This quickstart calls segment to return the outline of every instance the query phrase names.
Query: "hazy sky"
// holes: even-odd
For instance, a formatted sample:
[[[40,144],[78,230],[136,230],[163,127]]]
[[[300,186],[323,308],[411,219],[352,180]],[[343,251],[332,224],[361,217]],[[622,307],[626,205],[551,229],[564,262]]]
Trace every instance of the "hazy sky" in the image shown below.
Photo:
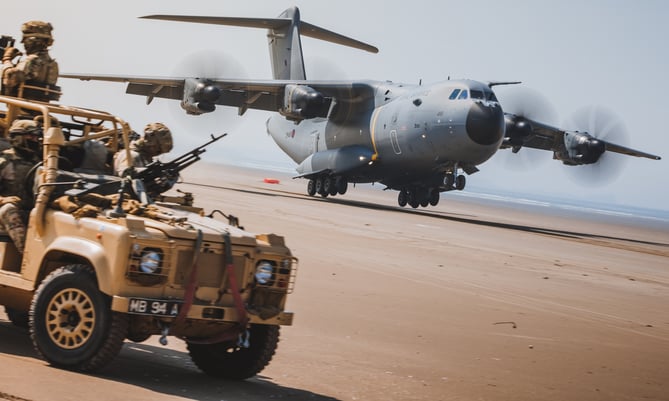
[[[669,142],[667,138],[669,51],[666,42],[669,38],[669,3],[663,0],[617,1],[513,1],[495,0],[463,1],[322,1],[282,2],[274,0],[252,1],[168,1],[96,2],[77,0],[34,0],[19,6],[16,1],[5,5],[0,16],[1,33],[21,38],[20,24],[34,18],[53,23],[55,42],[50,54],[58,60],[61,72],[172,77],[208,74],[231,78],[271,79],[271,75],[265,30],[137,19],[147,14],[176,14],[256,17],[275,17],[287,7],[298,5],[303,20],[375,45],[381,52],[372,54],[308,38],[302,40],[308,78],[339,79],[369,79],[426,84],[450,78],[467,78],[485,81],[518,80],[550,101],[559,117],[554,123],[566,122],[577,110],[593,105],[608,107],[624,122],[630,135],[628,146],[663,156],[661,161],[619,157],[625,165],[618,177],[604,185],[585,185],[574,180],[567,167],[552,159],[549,152],[540,153],[541,161],[526,161],[503,150],[480,167],[480,172],[468,177],[468,188],[482,191],[510,190],[518,194],[542,194],[563,198],[669,210]],[[143,98],[124,94],[124,84],[62,80],[63,103],[107,110],[126,120],[139,132],[147,122],[162,121],[172,128],[179,152],[205,141],[210,133],[229,132],[229,136],[213,145],[204,156],[206,160],[273,164],[287,169],[294,166],[266,134],[264,123],[269,113],[252,111],[239,118],[233,108],[198,117],[186,116],[177,103],[158,99],[147,107]],[[503,107],[513,94],[514,88],[497,88]],[[209,61],[222,60],[223,68],[196,62],[210,53]]]

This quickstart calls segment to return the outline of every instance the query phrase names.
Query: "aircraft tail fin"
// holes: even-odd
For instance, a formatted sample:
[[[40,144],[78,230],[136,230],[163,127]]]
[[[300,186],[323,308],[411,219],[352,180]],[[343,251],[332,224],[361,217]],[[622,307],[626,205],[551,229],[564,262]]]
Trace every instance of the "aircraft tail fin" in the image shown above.
[[[301,36],[306,36],[375,53],[378,53],[378,49],[368,44],[319,27],[300,20],[300,15],[298,7],[291,7],[283,12],[276,18],[248,18],[193,16],[165,15],[150,15],[139,18],[224,25],[268,29],[268,41],[272,66],[273,78],[280,80],[302,80],[306,79],[301,43]]]

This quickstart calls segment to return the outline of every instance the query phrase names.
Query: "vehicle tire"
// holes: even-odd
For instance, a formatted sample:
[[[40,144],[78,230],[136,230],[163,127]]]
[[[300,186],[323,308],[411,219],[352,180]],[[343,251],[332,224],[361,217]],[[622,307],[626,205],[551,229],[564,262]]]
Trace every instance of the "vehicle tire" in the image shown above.
[[[187,342],[187,347],[192,360],[198,368],[208,375],[217,378],[243,380],[254,376],[260,372],[269,364],[278,346],[280,326],[276,325],[270,325],[252,324],[250,328],[249,348],[240,348],[236,341],[213,344],[199,344]]]
[[[29,313],[16,310],[12,308],[5,306],[5,311],[9,319],[15,326],[23,328],[29,328]]]
[[[127,315],[114,312],[110,309],[111,299],[98,289],[94,271],[87,265],[74,264],[59,268],[48,275],[41,283],[32,300],[30,311],[30,332],[32,341],[38,353],[53,366],[80,371],[93,371],[102,367],[108,363],[119,353],[127,333],[128,325]]]
[[[316,183],[314,179],[309,179],[307,186],[307,194],[310,196],[314,196],[316,193],[317,192],[316,187]]]

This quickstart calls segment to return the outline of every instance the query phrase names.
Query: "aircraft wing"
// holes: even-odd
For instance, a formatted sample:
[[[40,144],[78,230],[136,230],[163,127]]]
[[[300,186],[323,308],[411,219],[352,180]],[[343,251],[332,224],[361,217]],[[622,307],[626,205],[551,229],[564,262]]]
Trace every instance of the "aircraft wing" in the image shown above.
[[[62,73],[61,78],[127,83],[126,93],[147,97],[147,105],[155,98],[180,100],[183,108],[191,114],[200,114],[213,111],[216,105],[237,107],[241,116],[248,108],[282,113],[288,118],[299,120],[305,118],[326,117],[332,100],[339,104],[365,109],[373,106],[374,90],[371,86],[363,82],[341,81],[246,80],[230,79],[178,78],[166,78],[131,76],[94,75],[90,74]]]
[[[576,165],[581,164],[590,164],[596,162],[601,154],[607,151],[632,156],[660,160],[659,156],[630,148],[598,138],[601,133],[581,131],[571,131],[556,127],[510,113],[505,113],[507,132],[503,142],[500,148],[511,148],[515,153],[524,147],[542,150],[553,151],[556,159],[561,160],[566,164]]]

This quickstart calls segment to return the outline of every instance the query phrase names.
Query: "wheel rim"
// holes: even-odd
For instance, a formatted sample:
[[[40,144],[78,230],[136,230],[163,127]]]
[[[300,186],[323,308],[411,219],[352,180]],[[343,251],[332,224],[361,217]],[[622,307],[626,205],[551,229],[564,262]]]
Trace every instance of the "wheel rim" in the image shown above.
[[[78,289],[69,288],[61,291],[52,298],[48,305],[46,313],[46,327],[48,334],[52,341],[60,347],[66,349],[75,349],[80,347],[90,339],[94,331],[95,317],[95,312],[93,303],[90,297],[84,292]]]

